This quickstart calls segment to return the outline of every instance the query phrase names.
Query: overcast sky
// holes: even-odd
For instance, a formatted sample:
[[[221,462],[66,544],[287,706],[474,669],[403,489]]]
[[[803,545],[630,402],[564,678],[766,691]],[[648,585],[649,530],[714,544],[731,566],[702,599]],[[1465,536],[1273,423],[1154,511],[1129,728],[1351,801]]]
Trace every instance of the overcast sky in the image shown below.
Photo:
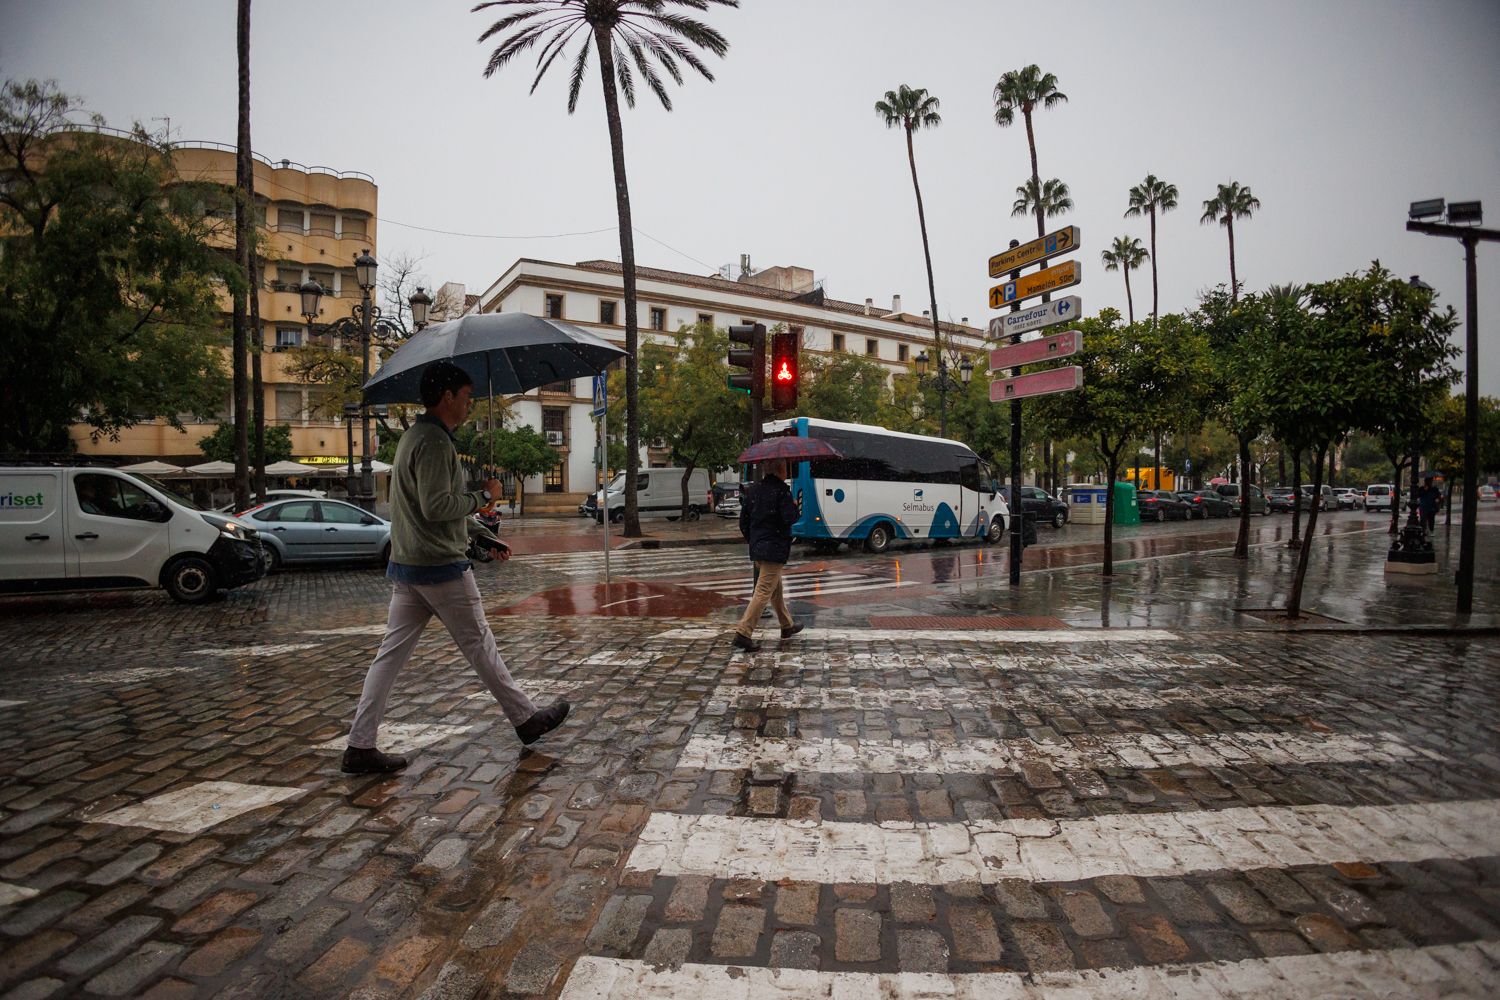
[[[1461,244],[1404,232],[1407,203],[1421,198],[1482,199],[1500,226],[1500,4],[1492,0],[1095,3],[1035,4],[949,0],[751,0],[706,16],[731,42],[725,60],[710,59],[717,81],[689,79],[667,114],[648,93],[623,119],[639,264],[706,273],[749,252],[754,266],[810,266],[834,297],[888,305],[895,292],[912,313],[927,307],[926,281],[904,141],[875,117],[872,103],[904,82],[941,98],[942,126],[916,139],[941,315],[980,324],[988,318],[986,257],[1035,228],[1009,215],[1015,189],[1029,174],[1024,128],[994,125],[992,87],[1001,73],[1037,61],[1071,100],[1036,117],[1040,173],[1069,183],[1077,210],[1056,221],[1082,227],[1085,310],[1126,305],[1122,275],[1103,271],[1098,254],[1118,234],[1148,237],[1145,219],[1123,219],[1129,187],[1150,172],[1178,186],[1181,206],[1159,222],[1162,310],[1182,310],[1229,275],[1223,229],[1199,224],[1203,201],[1229,179],[1250,186],[1263,208],[1236,228],[1238,274],[1247,288],[1327,279],[1379,260],[1402,277],[1418,273],[1463,314]],[[474,41],[496,15],[448,2],[254,0],[252,37],[252,144],[266,156],[371,173],[379,184],[379,253],[419,252],[427,277],[483,289],[521,255],[567,262],[618,255],[614,193],[597,71],[588,78],[577,114],[567,117],[564,61],[529,97],[531,59],[482,79],[488,49]],[[174,140],[236,141],[235,4],[230,0],[0,0],[0,74],[53,79],[117,126],[169,116]],[[1482,392],[1500,396],[1500,251],[1492,243],[1479,248]],[[1132,275],[1138,317],[1150,309],[1149,268]]]

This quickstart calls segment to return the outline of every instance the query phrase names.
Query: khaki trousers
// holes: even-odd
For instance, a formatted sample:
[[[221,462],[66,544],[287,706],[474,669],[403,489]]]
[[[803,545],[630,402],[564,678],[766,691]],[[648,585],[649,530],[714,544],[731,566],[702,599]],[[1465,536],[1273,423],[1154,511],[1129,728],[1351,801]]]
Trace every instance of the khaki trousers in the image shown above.
[[[757,583],[746,611],[736,627],[736,633],[751,639],[765,606],[770,603],[783,629],[795,624],[785,602],[782,584],[782,577],[785,566],[781,563],[757,561],[755,565],[758,572]]]
[[[394,583],[385,637],[365,679],[348,742],[352,748],[375,748],[376,736],[392,688],[401,669],[405,666],[432,615],[438,616],[467,660],[492,694],[513,726],[524,722],[537,710],[529,698],[515,683],[499,653],[485,613],[472,571],[466,571],[460,578],[441,584]]]

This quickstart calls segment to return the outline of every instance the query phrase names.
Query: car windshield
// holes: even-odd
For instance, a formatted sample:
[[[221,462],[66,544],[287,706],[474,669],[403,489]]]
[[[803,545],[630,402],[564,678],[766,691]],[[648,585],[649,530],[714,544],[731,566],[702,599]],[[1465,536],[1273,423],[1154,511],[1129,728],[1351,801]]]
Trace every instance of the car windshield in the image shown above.
[[[204,511],[209,509],[201,506],[194,502],[190,495],[172,487],[163,482],[152,477],[131,473],[121,473],[124,475],[166,494],[174,501],[192,510]]]

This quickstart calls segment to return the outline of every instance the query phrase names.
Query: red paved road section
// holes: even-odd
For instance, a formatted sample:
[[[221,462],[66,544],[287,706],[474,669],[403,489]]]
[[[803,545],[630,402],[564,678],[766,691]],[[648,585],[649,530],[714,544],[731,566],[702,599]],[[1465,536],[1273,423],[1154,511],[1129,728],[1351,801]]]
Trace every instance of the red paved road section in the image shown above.
[[[492,609],[492,613],[502,615],[537,616],[702,617],[722,608],[739,603],[713,593],[674,585],[625,579],[608,584],[592,584],[569,586],[539,592],[513,605]]]

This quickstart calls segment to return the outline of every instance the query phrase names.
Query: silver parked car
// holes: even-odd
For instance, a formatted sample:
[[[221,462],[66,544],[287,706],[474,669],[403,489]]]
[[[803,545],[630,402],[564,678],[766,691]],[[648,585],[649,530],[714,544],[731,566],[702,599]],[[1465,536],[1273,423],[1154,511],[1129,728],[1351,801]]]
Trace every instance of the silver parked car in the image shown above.
[[[292,498],[268,503],[245,512],[241,518],[256,528],[271,559],[272,570],[284,564],[368,559],[383,561],[389,560],[391,527],[389,522],[356,506],[342,501]]]

